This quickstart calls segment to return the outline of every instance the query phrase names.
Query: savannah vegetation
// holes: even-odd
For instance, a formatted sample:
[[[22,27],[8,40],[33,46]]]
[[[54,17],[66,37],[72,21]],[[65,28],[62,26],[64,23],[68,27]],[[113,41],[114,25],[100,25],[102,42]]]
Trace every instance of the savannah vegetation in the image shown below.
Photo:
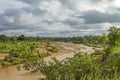
[[[83,55],[80,53],[75,53],[74,57],[72,58],[68,58],[62,61],[59,61],[54,58],[53,57],[53,62],[46,63],[41,59],[36,59],[33,61],[28,60],[24,65],[24,68],[32,71],[33,72],[40,72],[44,74],[45,78],[39,79],[42,80],[120,80],[120,28],[112,27],[108,30],[109,33],[105,36],[100,36],[103,37],[101,38],[106,40],[107,41],[103,43],[107,45],[107,46],[102,52],[90,54],[91,55]],[[28,63],[30,64],[27,64]]]
[[[23,35],[19,36],[9,37],[5,35],[0,35],[0,53],[9,54],[9,55],[4,58],[5,59],[0,60],[0,65],[2,66],[6,66],[20,64],[22,63],[23,64],[22,68],[34,72],[39,72],[41,73],[46,77],[39,80],[119,80],[120,78],[120,28],[115,27],[111,27],[108,31],[108,34],[103,34],[100,36],[95,36],[89,35],[91,36],[70,37],[33,37],[31,36],[27,37]],[[75,53],[74,57],[72,58],[68,58],[62,61],[59,61],[54,58],[53,57],[53,62],[46,63],[43,59],[46,56],[48,56],[54,52],[58,51],[55,47],[51,45],[50,41],[70,42],[75,43],[81,43],[86,45],[95,46],[100,45],[105,48],[104,49],[102,52],[99,52],[88,55],[84,55],[81,53]],[[43,53],[36,50],[36,48],[41,47],[43,46],[43,44],[45,49],[46,47],[46,54],[44,51]]]

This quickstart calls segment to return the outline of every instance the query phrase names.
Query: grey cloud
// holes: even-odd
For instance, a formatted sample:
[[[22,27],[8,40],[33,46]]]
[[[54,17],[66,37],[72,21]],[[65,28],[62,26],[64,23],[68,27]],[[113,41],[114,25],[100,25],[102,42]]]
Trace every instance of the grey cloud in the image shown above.
[[[77,1],[78,2],[80,1],[78,0],[58,0],[62,3],[61,4],[70,9],[76,9],[75,5]]]
[[[61,21],[61,22],[70,26],[76,26],[80,24],[81,23],[77,20],[67,19],[63,21]]]
[[[16,27],[19,26],[24,26],[21,22],[20,17],[21,19],[21,15],[27,14],[31,13],[33,16],[33,17],[37,16],[35,17],[40,16],[38,17],[45,15],[47,12],[43,10],[37,9],[39,8],[31,9],[27,8],[23,8],[21,9],[8,9],[3,13],[5,14],[0,14],[0,19],[1,17],[0,22],[1,25],[10,26]],[[7,21],[11,18],[13,19],[13,22],[11,22]],[[26,17],[27,18],[25,15],[24,19]],[[7,18],[7,19],[6,20],[6,18]],[[32,21],[32,20],[31,19],[31,21]]]
[[[25,8],[21,9],[29,13],[33,13],[33,15],[38,16],[36,15],[40,16],[41,15],[42,16],[46,14],[47,12],[48,11],[35,7],[31,8]]]
[[[108,13],[104,13],[100,12],[93,10],[95,11],[91,10],[93,11],[89,11],[83,12],[83,15],[82,16],[78,16],[78,18],[84,18],[86,23],[93,23],[91,24],[98,23],[105,23],[106,22],[111,23],[115,23],[120,22],[120,14],[118,13],[112,13],[114,14]]]
[[[16,24],[15,21],[18,22],[18,20],[20,17],[21,10],[19,11],[20,10],[9,9],[11,10],[7,10],[4,14],[0,15],[1,18],[0,23],[0,24],[5,25],[12,25]],[[7,17],[8,17],[8,20],[11,16],[11,18],[15,18],[14,19],[13,23],[11,23],[4,18]]]
[[[47,2],[56,1],[54,0],[15,0],[18,1],[25,3],[29,5],[32,5],[32,7],[36,7],[41,5],[42,2],[47,1]]]
[[[81,7],[78,7],[79,3],[84,3],[88,4],[86,3],[91,4],[95,4],[102,1],[103,0],[84,0],[86,1],[78,0],[18,0],[16,1],[21,1],[22,2],[33,6],[36,7],[40,6],[43,2],[51,3],[49,2],[54,1],[55,2],[56,1],[60,3],[61,3],[62,7],[62,8],[67,9],[73,10],[77,10]]]
[[[39,3],[39,1],[41,1],[41,0],[17,0],[17,1],[21,1],[21,2],[27,3],[27,4],[38,4]],[[43,0],[42,1],[43,1]]]
[[[0,25],[0,31],[13,30],[18,30],[22,28],[27,29],[24,27],[19,26],[13,27],[15,26],[11,26],[7,27],[9,26]]]
[[[44,20],[41,22],[49,25],[56,23],[58,22],[56,21],[52,21],[48,20]]]

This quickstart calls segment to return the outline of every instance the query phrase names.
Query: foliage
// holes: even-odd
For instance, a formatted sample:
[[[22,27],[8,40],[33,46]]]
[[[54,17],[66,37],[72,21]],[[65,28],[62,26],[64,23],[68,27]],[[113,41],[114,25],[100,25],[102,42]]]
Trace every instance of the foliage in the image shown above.
[[[25,59],[25,62],[27,58],[28,60],[31,56],[31,58],[35,56],[36,58],[39,54],[39,56],[44,57],[49,55],[53,53],[53,52],[57,52],[59,50],[54,46],[52,46],[50,42],[43,41],[37,42],[39,41],[18,41],[14,43],[13,42],[9,42],[3,43],[1,41],[0,46],[0,53],[4,53],[9,55],[7,56],[3,59],[1,61],[0,65],[3,67],[13,65],[19,64],[24,62]],[[46,53],[40,52],[36,50],[36,48],[44,46],[45,50],[46,48]]]
[[[110,46],[114,46],[112,47],[116,46],[120,46],[120,28],[117,28],[113,26],[113,28],[112,26],[109,30],[108,38],[109,36],[109,42]]]
[[[7,41],[4,45],[4,43],[0,43],[1,44],[0,47],[1,45],[0,49],[2,53],[5,53],[9,55],[7,56],[3,59],[2,58],[1,62],[2,60],[1,65],[6,66],[18,64],[23,62],[22,61],[25,55],[29,54],[30,55],[35,51],[35,47],[36,49],[38,45],[38,42],[26,42],[22,41],[24,42],[18,42],[13,44],[12,42],[8,42],[7,44]]]
[[[39,58],[34,60],[33,62],[31,61],[29,59],[28,63],[30,61],[30,65],[25,64],[24,68],[26,68],[33,71],[38,72],[42,72],[46,77],[41,80],[119,80],[120,78],[120,49],[119,51],[120,45],[119,47],[120,40],[120,36],[119,31],[120,33],[120,28],[112,27],[109,30],[108,38],[107,42],[108,44],[108,48],[107,48],[102,52],[101,52],[98,54],[84,55],[80,53],[74,54],[76,55],[72,58],[68,58],[62,61],[59,61],[54,58],[52,62],[47,63],[40,59],[39,61]],[[103,41],[105,39],[106,41],[106,37],[102,37]],[[32,66],[32,67],[30,66],[31,64]]]

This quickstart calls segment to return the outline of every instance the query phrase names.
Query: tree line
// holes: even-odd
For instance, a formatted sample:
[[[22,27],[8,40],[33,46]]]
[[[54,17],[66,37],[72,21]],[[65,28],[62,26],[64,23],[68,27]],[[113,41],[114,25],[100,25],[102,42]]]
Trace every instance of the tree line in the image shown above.
[[[90,44],[106,44],[108,40],[108,35],[104,33],[104,34],[98,36],[88,35],[90,36],[85,36],[71,37],[42,37],[36,36],[38,37],[30,36],[21,35],[19,36],[13,36],[11,37],[4,34],[1,34],[0,37],[0,42],[6,42],[10,41],[14,42],[19,41],[38,41],[42,40],[43,42],[43,40],[48,41],[52,41],[67,42],[77,43]]]

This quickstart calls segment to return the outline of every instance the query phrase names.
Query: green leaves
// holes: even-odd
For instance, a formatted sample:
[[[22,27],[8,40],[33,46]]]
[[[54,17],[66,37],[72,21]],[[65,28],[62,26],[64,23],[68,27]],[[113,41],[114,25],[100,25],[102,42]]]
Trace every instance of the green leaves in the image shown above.
[[[8,57],[7,55],[3,60],[2,58],[2,62],[3,64],[1,65],[6,66],[19,64],[23,62],[24,62],[25,59],[33,56],[37,54],[38,53],[34,50],[38,47],[38,42],[31,42],[27,41],[23,41],[21,42],[17,42],[13,44],[12,42],[0,43],[1,44],[0,47],[1,52],[6,53],[8,53]],[[9,64],[6,64],[7,63]]]
[[[108,36],[109,40],[109,44],[111,47],[114,46],[112,47],[116,46],[120,46],[120,28],[114,27],[115,26],[112,27],[108,30],[109,32]]]

